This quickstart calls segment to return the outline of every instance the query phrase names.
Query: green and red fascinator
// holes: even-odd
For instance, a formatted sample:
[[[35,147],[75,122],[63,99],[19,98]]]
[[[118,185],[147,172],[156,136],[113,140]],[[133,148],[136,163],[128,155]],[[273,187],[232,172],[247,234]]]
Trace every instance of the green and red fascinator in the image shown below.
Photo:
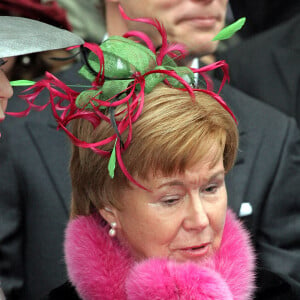
[[[152,41],[145,33],[137,31],[127,32],[123,37],[117,36],[111,36],[100,45],[86,43],[80,46],[85,60],[85,65],[80,69],[79,73],[91,82],[91,86],[81,92],[76,91],[49,73],[45,73],[45,78],[37,82],[28,82],[22,81],[12,82],[13,85],[33,85],[25,90],[26,94],[20,96],[28,103],[28,108],[20,113],[6,113],[13,116],[22,117],[28,114],[32,109],[40,111],[50,105],[54,116],[58,124],[58,129],[63,129],[76,146],[90,149],[99,155],[109,157],[108,170],[109,174],[113,179],[116,161],[123,173],[131,182],[144,189],[128,172],[122,158],[122,154],[130,145],[132,137],[132,125],[142,113],[145,94],[149,93],[157,84],[162,83],[175,88],[187,91],[190,95],[193,102],[195,90],[209,94],[227,110],[236,122],[235,116],[219,94],[228,77],[228,67],[225,61],[220,61],[204,67],[196,69],[177,65],[176,60],[181,59],[186,55],[184,45],[168,43],[165,29],[158,21],[146,18],[130,19],[120,7],[123,18],[133,21],[150,24],[161,34],[162,42],[160,49],[156,49]],[[87,120],[96,128],[102,122],[107,122],[114,128],[114,134],[103,140],[93,143],[80,140],[68,130],[67,125],[73,120],[79,118]],[[211,81],[206,73],[220,67],[223,71],[223,79],[218,92],[214,93]],[[241,19],[223,30],[214,39],[218,40],[228,38],[244,24],[245,20]],[[49,90],[49,101],[43,106],[35,104],[36,97],[45,89]],[[195,72],[204,79],[205,88],[195,88]],[[110,142],[114,145],[112,151],[106,151],[100,148]],[[122,140],[121,136],[124,131],[128,131],[126,139]],[[122,110],[116,114],[116,110],[120,105],[124,105]]]

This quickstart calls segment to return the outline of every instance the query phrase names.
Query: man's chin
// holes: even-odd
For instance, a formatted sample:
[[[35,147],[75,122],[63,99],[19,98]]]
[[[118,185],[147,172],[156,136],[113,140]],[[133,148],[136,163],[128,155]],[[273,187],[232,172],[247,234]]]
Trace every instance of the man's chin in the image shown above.
[[[218,44],[216,43],[217,44],[210,42],[209,43],[200,45],[200,43],[198,47],[197,46],[197,45],[193,44],[195,45],[190,46],[188,52],[189,50],[190,55],[191,55],[194,57],[200,57],[208,55],[214,54],[217,48]]]

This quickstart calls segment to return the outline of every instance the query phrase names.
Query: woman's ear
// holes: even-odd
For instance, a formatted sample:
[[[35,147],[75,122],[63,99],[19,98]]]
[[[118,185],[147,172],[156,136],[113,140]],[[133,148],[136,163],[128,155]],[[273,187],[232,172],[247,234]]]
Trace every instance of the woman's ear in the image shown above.
[[[110,207],[106,206],[105,207],[99,210],[99,212],[103,219],[109,224],[114,223],[118,224],[118,221],[117,212],[116,208],[109,206]]]

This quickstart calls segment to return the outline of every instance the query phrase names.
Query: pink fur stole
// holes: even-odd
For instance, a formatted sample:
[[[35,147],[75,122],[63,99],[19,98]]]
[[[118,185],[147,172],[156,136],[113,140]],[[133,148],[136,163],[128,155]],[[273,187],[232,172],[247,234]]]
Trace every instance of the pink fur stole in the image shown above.
[[[250,300],[254,289],[254,256],[248,234],[231,211],[228,210],[221,246],[214,256],[201,265],[193,263],[178,263],[165,259],[151,258],[138,263],[134,262],[126,249],[119,245],[118,241],[109,237],[107,226],[101,225],[101,217],[97,215],[85,217],[79,217],[69,222],[66,232],[65,247],[66,260],[69,277],[81,297],[88,300],[105,299],[109,300],[136,299],[174,299],[227,300],[231,299],[240,300]]]

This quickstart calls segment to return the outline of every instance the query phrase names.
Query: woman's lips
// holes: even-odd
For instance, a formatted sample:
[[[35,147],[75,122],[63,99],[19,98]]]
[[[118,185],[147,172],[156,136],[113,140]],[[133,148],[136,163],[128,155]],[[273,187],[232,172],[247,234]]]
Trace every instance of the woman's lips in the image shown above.
[[[210,249],[210,243],[204,243],[204,244],[192,246],[193,247],[180,248],[179,251],[182,255],[188,258],[194,258],[205,257],[208,253]]]

